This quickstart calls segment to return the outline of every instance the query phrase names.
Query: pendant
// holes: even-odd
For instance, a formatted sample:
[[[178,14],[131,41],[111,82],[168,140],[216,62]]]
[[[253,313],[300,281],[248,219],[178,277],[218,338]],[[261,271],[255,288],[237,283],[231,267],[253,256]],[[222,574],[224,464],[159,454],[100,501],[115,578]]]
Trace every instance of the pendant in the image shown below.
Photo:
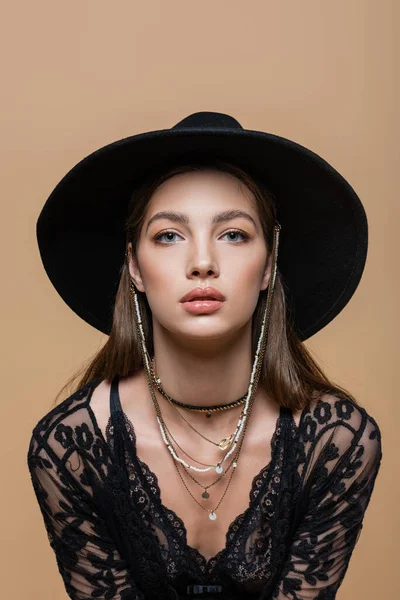
[[[209,418],[213,415],[212,414],[211,412],[206,412],[206,417]]]
[[[209,519],[212,520],[216,520],[217,518],[216,514],[213,511],[209,513]]]
[[[223,467],[220,465],[219,464],[216,468],[216,472],[219,474],[221,474],[223,471]]]
[[[202,493],[202,497],[206,499],[207,499],[211,496],[209,494],[206,490]]]
[[[234,434],[231,434],[228,438],[224,438],[218,443],[218,447],[222,450],[226,450],[232,443],[234,438]]]

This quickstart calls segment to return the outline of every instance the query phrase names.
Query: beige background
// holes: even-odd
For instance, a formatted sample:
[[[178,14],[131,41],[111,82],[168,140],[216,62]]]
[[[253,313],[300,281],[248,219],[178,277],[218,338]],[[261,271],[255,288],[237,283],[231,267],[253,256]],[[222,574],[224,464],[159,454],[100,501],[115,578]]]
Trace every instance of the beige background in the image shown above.
[[[398,446],[394,428],[398,428],[397,352],[399,288],[398,133],[398,48],[395,36],[399,23],[398,2],[386,0],[242,1],[66,1],[2,2],[1,35],[1,217],[3,394],[1,449],[1,597],[10,600],[59,600],[67,598],[30,484],[26,463],[27,445],[33,425],[50,409],[55,393],[88,356],[104,343],[105,337],[78,318],[57,295],[43,270],[34,236],[37,216],[51,190],[72,166],[91,151],[118,138],[148,130],[170,127],[192,111],[213,110],[233,114],[244,127],[272,132],[296,140],[323,156],[351,182],[363,201],[369,219],[370,243],[366,270],[354,297],[339,317],[307,342],[328,374],[351,391],[377,420],[383,433],[384,460],[360,539],[337,599],[342,600],[396,599],[397,563],[394,558],[398,521]]]

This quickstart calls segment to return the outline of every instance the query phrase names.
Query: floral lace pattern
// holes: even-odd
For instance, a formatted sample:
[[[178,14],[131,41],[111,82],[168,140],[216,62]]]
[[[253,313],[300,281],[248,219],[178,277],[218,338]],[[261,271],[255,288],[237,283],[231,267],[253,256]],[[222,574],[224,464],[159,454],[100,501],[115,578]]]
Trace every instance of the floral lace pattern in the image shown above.
[[[125,463],[129,478],[133,483],[130,493],[146,524],[151,527],[158,537],[169,578],[172,582],[181,573],[190,573],[204,580],[213,581],[220,580],[221,571],[238,583],[247,583],[254,580],[265,581],[269,577],[265,567],[271,562],[270,558],[271,546],[267,524],[263,522],[263,514],[273,514],[273,508],[279,492],[280,474],[282,467],[283,447],[279,444],[281,431],[277,428],[271,441],[272,459],[253,480],[250,495],[250,505],[242,514],[238,515],[230,525],[226,537],[226,547],[208,560],[196,549],[187,545],[187,533],[184,523],[174,511],[162,505],[157,477],[150,469],[136,454],[136,438],[133,424],[123,413],[124,425],[124,433],[130,441],[126,443]],[[106,429],[106,440],[110,447],[114,448],[114,427],[111,416]],[[262,589],[263,586],[236,586],[244,591],[249,587]],[[259,494],[263,494],[262,504],[257,499]],[[250,539],[255,532],[255,539],[250,544]],[[137,470],[136,460],[141,467]],[[264,504],[267,510],[261,510]]]
[[[136,454],[134,426],[120,409],[111,414],[104,438],[90,405],[91,392],[101,380],[96,379],[84,386],[40,419],[32,431],[27,458],[34,491],[42,514],[48,538],[68,595],[74,600],[97,598],[121,600],[186,599],[186,589],[189,584],[221,585],[223,593],[215,592],[215,598],[250,598],[288,600],[333,600],[347,570],[350,558],[361,531],[364,517],[381,463],[381,438],[378,425],[366,411],[345,397],[331,392],[304,409],[297,427],[288,409],[282,409],[271,445],[271,460],[252,481],[249,507],[231,523],[227,532],[225,548],[208,561],[195,549],[187,545],[187,533],[183,522],[175,512],[162,505],[157,477]]]

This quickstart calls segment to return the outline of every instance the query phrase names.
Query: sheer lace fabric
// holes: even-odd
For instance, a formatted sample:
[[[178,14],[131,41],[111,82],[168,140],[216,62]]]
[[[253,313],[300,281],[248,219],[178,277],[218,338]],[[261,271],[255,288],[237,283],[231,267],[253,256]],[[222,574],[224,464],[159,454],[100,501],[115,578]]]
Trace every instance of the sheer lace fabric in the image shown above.
[[[273,439],[271,460],[254,479],[250,491],[248,508],[232,522],[227,533],[225,548],[208,561],[195,549],[187,545],[187,533],[180,517],[162,504],[157,478],[148,466],[137,457],[134,427],[117,403],[113,408],[104,438],[90,405],[91,392],[101,380],[97,379],[89,383],[42,417],[33,430],[27,457],[34,490],[67,594],[74,600],[94,598],[125,600],[195,598],[188,593],[187,586],[199,584],[221,586],[213,594],[196,596],[226,599],[333,600],[342,581],[359,535],[381,461],[381,441],[379,428],[372,417],[345,397],[327,393],[319,402],[304,408],[298,428],[289,410],[282,408]]]

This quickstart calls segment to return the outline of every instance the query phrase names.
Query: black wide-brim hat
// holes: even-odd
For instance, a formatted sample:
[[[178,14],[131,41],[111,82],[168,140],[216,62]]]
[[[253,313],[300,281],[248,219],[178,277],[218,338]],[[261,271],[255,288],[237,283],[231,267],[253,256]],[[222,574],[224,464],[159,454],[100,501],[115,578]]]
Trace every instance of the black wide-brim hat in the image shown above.
[[[278,222],[282,225],[277,266],[284,282],[296,334],[303,341],[320,330],[336,317],[347,304],[357,288],[365,266],[368,241],[368,223],[362,203],[348,182],[322,158],[299,144],[276,135],[243,128],[237,120],[226,114],[211,112],[198,112],[188,116],[171,128],[134,135],[102,147],[82,160],[63,177],[46,201],[37,221],[37,238],[42,261],[50,280],[67,305],[86,322],[106,334],[110,334],[115,298],[126,249],[126,236],[124,228],[128,205],[133,189],[156,170],[191,155],[222,158],[238,165],[265,184],[275,197]]]

